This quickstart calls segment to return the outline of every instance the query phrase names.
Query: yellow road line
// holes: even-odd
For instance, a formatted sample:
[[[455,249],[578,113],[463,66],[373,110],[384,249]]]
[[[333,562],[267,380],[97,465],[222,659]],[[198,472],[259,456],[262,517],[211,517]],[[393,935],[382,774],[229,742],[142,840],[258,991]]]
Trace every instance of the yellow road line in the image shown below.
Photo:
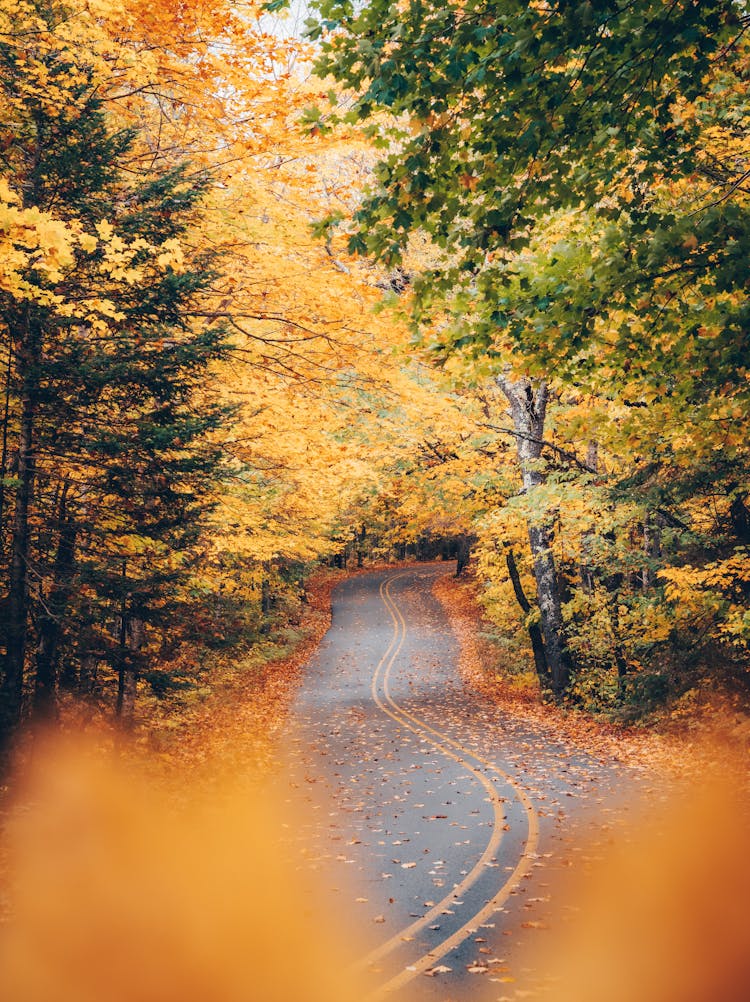
[[[464,759],[451,751],[433,738],[428,736],[428,740],[443,754],[457,762],[478,778],[488,793],[494,812],[493,834],[480,859],[448,895],[431,908],[428,912],[369,953],[358,966],[371,965],[396,947],[403,945],[405,937],[411,936],[420,931],[452,905],[476,882],[485,867],[496,856],[503,834],[502,826],[499,822],[503,820],[502,803],[495,788],[485,776]],[[404,720],[397,705],[389,700],[396,709],[395,713],[382,702],[377,690],[379,673],[389,656],[388,671],[397,658],[406,636],[405,620],[398,621],[385,597],[384,587],[406,574],[400,574],[381,584],[380,595],[394,622],[394,638],[401,636],[392,654],[393,640],[374,672],[371,688],[373,699],[380,709],[402,726],[424,738],[423,731]]]
[[[403,645],[407,632],[406,622],[390,592],[390,585],[407,574],[401,573],[380,584],[380,595],[394,622],[394,637],[374,673],[371,687],[373,698],[380,709],[403,726],[424,737],[425,733],[438,750],[460,764],[480,780],[489,793],[494,813],[494,829],[492,839],[479,861],[449,895],[424,916],[365,957],[365,962],[372,963],[403,942],[405,937],[423,928],[478,879],[485,865],[495,853],[502,837],[502,804],[495,788],[484,775],[463,757],[467,755],[506,781],[520,801],[527,815],[528,833],[525,847],[514,870],[491,900],[452,935],[398,974],[369,997],[375,998],[396,990],[430,967],[461,943],[500,908],[530,868],[530,860],[538,848],[539,831],[538,816],[527,794],[511,776],[494,764],[433,727],[398,704],[391,695],[389,688],[390,672]],[[381,700],[377,690],[380,672],[388,661],[383,677],[383,692],[390,709]],[[462,753],[457,755],[446,748],[446,743]]]

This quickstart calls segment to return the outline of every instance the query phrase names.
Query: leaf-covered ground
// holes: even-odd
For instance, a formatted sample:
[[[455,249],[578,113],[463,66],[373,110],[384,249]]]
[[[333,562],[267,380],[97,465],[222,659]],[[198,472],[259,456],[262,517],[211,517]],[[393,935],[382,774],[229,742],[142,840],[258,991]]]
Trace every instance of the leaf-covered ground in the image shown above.
[[[502,674],[497,667],[499,660],[497,648],[488,637],[493,626],[485,620],[477,595],[479,586],[474,578],[456,579],[446,576],[435,581],[434,592],[461,644],[460,668],[465,679],[476,689],[478,697],[502,706],[515,717],[534,724],[592,754],[610,756],[623,762],[669,775],[692,775],[712,765],[733,763],[740,768],[750,752],[750,709],[745,702],[725,692],[695,692],[680,704],[652,719],[649,726],[622,726],[569,707],[564,708],[542,702],[537,685],[528,673]]]

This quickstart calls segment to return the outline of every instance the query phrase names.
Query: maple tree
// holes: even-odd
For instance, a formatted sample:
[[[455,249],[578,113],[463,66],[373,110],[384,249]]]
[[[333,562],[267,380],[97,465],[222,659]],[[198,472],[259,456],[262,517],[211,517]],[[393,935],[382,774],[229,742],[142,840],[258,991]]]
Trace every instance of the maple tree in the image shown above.
[[[319,87],[303,67],[309,46],[270,27],[258,4],[211,3],[189,11],[180,3],[10,3],[3,7],[4,100],[15,138],[5,146],[3,169],[3,258],[5,401],[0,508],[8,629],[2,678],[6,741],[27,703],[40,715],[55,714],[58,685],[116,700],[118,713],[130,719],[139,677],[160,690],[182,684],[183,661],[173,681],[168,666],[180,636],[222,644],[295,614],[305,565],[340,551],[357,533],[359,499],[376,488],[373,444],[358,422],[370,413],[351,404],[363,386],[380,387],[397,334],[390,320],[371,314],[383,294],[372,268],[341,263],[338,242],[321,245],[310,232],[311,220],[348,199],[368,166],[362,142],[350,138],[321,145],[298,131],[297,116]],[[36,318],[38,337],[25,336],[15,314],[26,309]]]
[[[675,608],[680,582],[713,580],[725,593],[703,594],[701,636],[727,641],[742,664],[745,595],[747,463],[742,417],[746,411],[746,297],[739,263],[747,246],[745,87],[747,57],[745,5],[725,3],[493,4],[478,3],[401,5],[320,2],[309,30],[323,46],[318,68],[352,90],[352,98],[311,109],[308,117],[320,131],[343,121],[363,121],[381,154],[370,189],[346,225],[351,251],[412,268],[414,320],[427,347],[459,378],[496,379],[509,400],[524,492],[513,507],[526,515],[531,544],[539,611],[555,689],[586,687],[598,671],[614,669],[618,699],[648,663],[655,687],[686,663],[686,624]],[[414,264],[415,236],[431,241],[430,261]],[[559,399],[553,420],[533,403],[541,394]],[[577,562],[563,552],[566,531],[582,554]],[[716,512],[708,519],[702,499],[709,495]]]
[[[113,701],[129,719],[136,691],[162,692],[201,676],[200,658],[175,653],[182,642],[241,646],[298,618],[307,570],[317,562],[392,557],[474,554],[490,609],[509,644],[534,663],[541,685],[591,705],[646,704],[689,684],[695,659],[743,665],[747,648],[747,471],[744,259],[746,247],[745,10],[725,3],[586,5],[320,3],[307,41],[271,18],[285,4],[70,1],[0,4],[4,118],[0,188],[4,401],[0,519],[7,633],[2,681],[9,732],[25,704],[54,714],[58,683]]]

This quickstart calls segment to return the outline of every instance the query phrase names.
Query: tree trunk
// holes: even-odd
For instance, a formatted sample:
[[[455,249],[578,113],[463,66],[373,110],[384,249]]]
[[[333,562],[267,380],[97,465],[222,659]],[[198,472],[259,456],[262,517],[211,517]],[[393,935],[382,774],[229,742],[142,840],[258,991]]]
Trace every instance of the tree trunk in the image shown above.
[[[53,573],[53,580],[50,592],[38,622],[39,638],[36,661],[36,675],[33,710],[35,718],[40,721],[55,719],[57,711],[57,694],[59,651],[63,619],[70,599],[77,527],[67,508],[69,487],[66,483],[61,493],[58,514],[59,538]]]
[[[534,658],[537,675],[543,687],[549,686],[550,681],[550,675],[545,653],[543,638],[539,624],[535,621],[528,624],[528,630]],[[509,545],[505,543],[505,553],[507,567],[516,598],[523,612],[528,616],[531,611],[531,606],[523,589],[513,551]]]
[[[560,595],[553,553],[551,549],[552,531],[544,521],[530,520],[528,529],[540,615],[540,621],[552,690],[557,695],[563,694],[568,685],[572,664],[565,643]],[[541,456],[549,388],[544,380],[534,385],[527,377],[514,382],[505,377],[498,377],[498,384],[509,402],[524,492],[530,497],[535,489],[544,483],[544,475],[539,466]]]
[[[581,542],[581,557],[579,571],[583,590],[589,595],[593,594],[595,585],[595,574],[590,562],[591,550],[590,542],[594,535],[594,530],[584,532]],[[599,472],[599,445],[597,440],[589,440],[586,456],[586,465],[591,472]]]
[[[750,513],[745,502],[747,495],[737,493],[731,501],[729,512],[733,530],[737,538],[742,544],[746,545],[750,544]]]
[[[643,528],[643,548],[647,563],[643,566],[641,583],[643,591],[649,591],[654,585],[653,563],[661,556],[661,538],[662,522],[659,515],[647,512],[644,519]]]
[[[586,465],[591,471],[598,472],[599,470],[599,445],[598,440],[593,439],[588,442],[586,457]]]
[[[472,545],[475,541],[474,537],[468,534],[463,534],[458,537],[457,544],[457,563],[455,576],[460,577],[468,565],[470,558]]]
[[[619,605],[620,592],[625,582],[625,577],[623,573],[617,572],[604,579],[604,585],[608,595],[608,609],[611,626],[613,645],[613,653],[618,676],[618,693],[621,698],[624,694],[625,686],[628,673],[628,664],[625,649],[621,640]]]
[[[270,613],[272,606],[272,601],[270,587],[270,583],[267,578],[263,578],[261,584],[261,613],[264,618]]]
[[[97,659],[95,655],[86,652],[82,657],[78,679],[78,687],[80,692],[88,696],[95,692],[98,682]]]
[[[132,728],[134,720],[138,676],[137,657],[145,641],[145,625],[140,618],[133,616],[125,618],[125,628],[121,637],[121,659],[118,677],[118,692],[116,712],[122,726],[126,731]]]
[[[118,691],[116,709],[116,715],[123,730],[127,731],[132,728],[134,719],[135,703],[137,683],[137,671],[125,653],[120,663],[118,675]]]
[[[5,479],[8,474],[8,436],[10,420],[10,405],[12,370],[13,346],[9,339],[7,363],[5,377],[5,387],[3,411],[3,420],[2,443],[0,450],[0,548],[4,549],[3,543],[4,535],[2,531],[5,515]]]
[[[21,721],[22,712],[24,667],[27,643],[28,609],[29,516],[33,499],[35,466],[34,445],[34,430],[37,404],[36,393],[37,350],[31,336],[27,334],[25,350],[18,355],[23,365],[24,381],[17,463],[17,481],[12,541],[6,634],[6,654],[2,684],[0,688],[0,761],[7,758],[15,734]]]
[[[116,715],[123,730],[132,729],[134,718],[138,673],[138,654],[145,641],[145,626],[142,619],[135,615],[128,609],[127,574],[127,564],[123,560],[122,577],[122,591],[120,617],[119,642],[118,689],[116,707]]]

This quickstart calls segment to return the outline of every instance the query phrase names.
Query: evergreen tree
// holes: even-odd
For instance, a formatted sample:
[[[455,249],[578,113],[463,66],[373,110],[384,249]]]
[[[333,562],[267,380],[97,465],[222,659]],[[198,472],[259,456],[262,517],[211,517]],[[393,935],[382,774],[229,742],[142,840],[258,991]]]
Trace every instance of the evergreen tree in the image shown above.
[[[210,367],[225,351],[224,329],[195,315],[216,274],[212,255],[191,247],[209,177],[191,173],[188,165],[146,156],[137,131],[120,126],[103,99],[95,46],[70,38],[65,4],[39,2],[17,11],[17,29],[0,37],[0,95],[15,142],[4,152],[2,201],[18,226],[4,231],[5,252],[17,251],[20,263],[0,293],[0,317],[8,361],[7,413],[4,419],[2,557],[5,623],[0,701],[0,747],[6,749],[25,712],[25,689],[33,686],[38,713],[52,714],[63,653],[68,679],[92,659],[111,662],[119,674],[118,710],[132,713],[132,695],[148,624],[158,622],[186,567],[220,460],[208,437],[226,415],[205,387]],[[45,254],[44,234],[53,234],[52,251]],[[25,30],[32,15],[36,19],[33,37]],[[38,246],[27,253],[32,235]]]

